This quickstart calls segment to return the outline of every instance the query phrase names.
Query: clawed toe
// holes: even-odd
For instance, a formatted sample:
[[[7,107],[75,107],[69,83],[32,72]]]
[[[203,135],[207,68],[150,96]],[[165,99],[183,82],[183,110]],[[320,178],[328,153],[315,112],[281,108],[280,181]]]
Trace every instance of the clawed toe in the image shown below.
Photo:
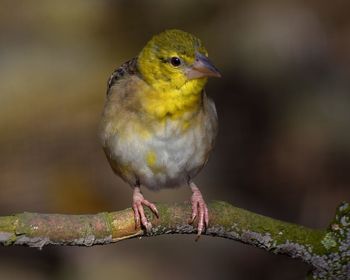
[[[191,187],[193,194],[191,198],[192,210],[192,214],[191,218],[190,223],[193,223],[196,218],[197,216],[198,218],[197,232],[197,236],[196,240],[198,240],[202,232],[208,227],[209,221],[209,215],[207,206],[203,198],[201,193],[198,188],[192,182]]]
[[[143,205],[149,207],[151,211],[155,214],[158,219],[159,217],[158,210],[154,204],[145,199],[144,198],[141,192],[139,187],[135,187],[133,195],[133,203],[132,207],[134,212],[135,226],[135,228],[142,226],[148,231],[150,231],[152,227],[152,225],[148,220],[145,214]]]

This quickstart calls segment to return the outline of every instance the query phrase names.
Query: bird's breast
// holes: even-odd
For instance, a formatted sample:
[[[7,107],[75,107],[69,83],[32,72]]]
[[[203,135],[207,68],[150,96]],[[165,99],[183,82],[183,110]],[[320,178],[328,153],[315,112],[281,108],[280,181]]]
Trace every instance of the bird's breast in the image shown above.
[[[140,183],[151,189],[160,189],[166,187],[173,187],[186,184],[190,178],[194,177],[204,165],[213,146],[217,128],[217,118],[213,103],[208,101],[207,96],[198,93],[180,98],[176,92],[168,92],[166,97],[149,94],[149,89],[138,77],[133,77],[132,81],[124,80],[114,86],[106,104],[101,123],[100,137],[105,151],[113,170],[128,183],[132,185]],[[143,91],[135,91],[136,84],[143,87]]]
[[[142,184],[151,189],[159,189],[165,187],[174,187],[185,184],[206,162],[211,146],[211,138],[204,129],[203,124],[198,120],[193,120],[190,122],[186,120],[174,120],[167,118],[154,129],[147,130],[147,132],[138,130],[130,130],[127,137],[119,137],[115,134],[109,142],[108,147],[111,157],[115,164],[122,167],[117,169],[124,170],[127,166],[127,171],[133,175],[132,178],[136,178]]]

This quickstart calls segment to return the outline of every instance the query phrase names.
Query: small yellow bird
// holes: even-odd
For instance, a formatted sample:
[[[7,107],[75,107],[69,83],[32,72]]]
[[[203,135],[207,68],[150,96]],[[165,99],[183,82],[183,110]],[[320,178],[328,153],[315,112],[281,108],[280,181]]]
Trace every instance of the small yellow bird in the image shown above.
[[[208,77],[221,77],[220,73],[208,59],[208,54],[201,41],[193,35],[180,30],[171,29],[154,36],[141,51],[137,57],[130,60],[114,71],[108,82],[107,96],[101,123],[100,136],[105,153],[114,172],[133,187],[133,207],[136,226],[143,226],[148,230],[152,227],[145,215],[143,205],[147,206],[158,216],[157,207],[143,197],[140,188],[144,186],[152,190],[188,185],[193,193],[191,198],[192,208],[192,223],[198,216],[198,236],[208,226],[209,218],[207,206],[199,189],[192,180],[207,162],[210,152],[213,148],[218,126],[217,115],[213,101],[206,96],[204,89]]]

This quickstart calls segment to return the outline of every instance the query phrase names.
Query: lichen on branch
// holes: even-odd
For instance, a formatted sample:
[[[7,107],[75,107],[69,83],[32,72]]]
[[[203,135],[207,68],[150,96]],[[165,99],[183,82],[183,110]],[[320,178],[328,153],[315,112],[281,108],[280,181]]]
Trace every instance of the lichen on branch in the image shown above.
[[[328,229],[320,230],[312,229],[270,218],[235,207],[225,202],[216,201],[209,205],[210,223],[204,234],[231,239],[258,247],[277,254],[284,254],[301,260],[309,264],[312,270],[309,278],[314,279],[350,279],[350,204],[342,203],[338,208],[334,219]],[[146,211],[147,215],[153,226],[149,233],[135,226],[132,209],[128,209],[109,213],[105,212],[92,215],[71,215],[53,214],[23,213],[10,216],[0,217],[0,244],[7,246],[14,245],[23,245],[41,248],[48,244],[59,245],[69,245],[90,246],[98,244],[106,244],[140,236],[154,236],[164,234],[196,234],[196,225],[189,225],[188,221],[191,213],[191,207],[189,203],[173,204],[174,205],[156,204],[161,218],[154,217],[150,211]]]

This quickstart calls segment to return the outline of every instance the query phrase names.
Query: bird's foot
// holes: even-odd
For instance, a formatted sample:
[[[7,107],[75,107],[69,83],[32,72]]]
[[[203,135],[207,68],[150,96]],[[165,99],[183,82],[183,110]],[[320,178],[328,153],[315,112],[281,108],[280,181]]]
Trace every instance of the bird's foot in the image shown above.
[[[208,209],[206,204],[200,191],[197,186],[193,183],[190,183],[190,186],[193,193],[191,198],[192,210],[192,216],[190,222],[192,224],[198,215],[198,222],[197,229],[198,231],[196,241],[198,240],[203,230],[207,227],[208,227],[209,222],[209,218]]]
[[[150,231],[152,225],[148,220],[145,214],[143,206],[144,205],[150,208],[150,209],[159,219],[158,211],[155,205],[144,198],[144,197],[140,190],[140,187],[135,187],[133,193],[133,203],[132,207],[134,212],[135,224],[135,228],[142,226],[140,225],[144,226],[147,231]],[[141,220],[141,225],[140,223]]]

